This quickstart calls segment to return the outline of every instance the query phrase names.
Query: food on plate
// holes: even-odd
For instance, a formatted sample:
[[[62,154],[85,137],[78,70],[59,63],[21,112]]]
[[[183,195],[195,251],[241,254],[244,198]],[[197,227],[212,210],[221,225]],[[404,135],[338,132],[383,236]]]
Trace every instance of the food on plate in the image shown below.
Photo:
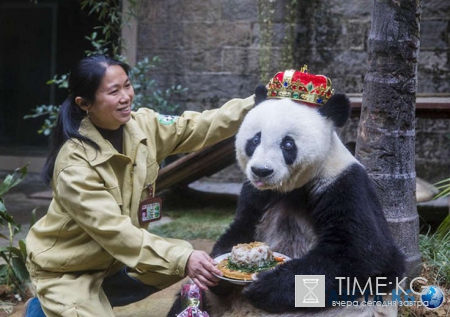
[[[228,258],[223,259],[217,266],[224,276],[229,278],[241,280],[252,280],[252,275],[259,272],[274,268],[275,266],[284,262],[285,258],[282,256],[275,256],[266,243],[255,241],[256,242],[238,244],[232,248],[232,250]]]

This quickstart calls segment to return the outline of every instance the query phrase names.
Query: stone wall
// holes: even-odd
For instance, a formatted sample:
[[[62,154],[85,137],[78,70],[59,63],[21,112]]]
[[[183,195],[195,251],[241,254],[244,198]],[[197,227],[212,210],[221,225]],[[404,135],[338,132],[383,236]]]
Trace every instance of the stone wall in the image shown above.
[[[189,0],[182,1],[168,0],[143,1],[138,21],[137,60],[147,56],[159,56],[164,60],[151,75],[163,85],[181,84],[190,90],[179,100],[187,109],[200,110],[217,107],[231,98],[249,96],[258,82],[263,81],[278,71],[289,68],[298,68],[306,64],[311,72],[325,74],[332,79],[335,90],[350,93],[362,93],[363,81],[367,65],[367,41],[371,20],[372,0],[353,0],[343,1],[321,0],[315,1],[299,0],[293,8],[294,1],[278,0]],[[418,93],[450,93],[450,1],[428,0],[422,2],[421,37],[421,48],[418,71]],[[450,175],[450,120],[417,119],[417,175],[429,181],[434,182]],[[357,120],[353,120],[341,133],[345,141],[356,140]],[[235,166],[215,178],[239,181],[242,176]],[[270,23],[264,21],[268,16]]]

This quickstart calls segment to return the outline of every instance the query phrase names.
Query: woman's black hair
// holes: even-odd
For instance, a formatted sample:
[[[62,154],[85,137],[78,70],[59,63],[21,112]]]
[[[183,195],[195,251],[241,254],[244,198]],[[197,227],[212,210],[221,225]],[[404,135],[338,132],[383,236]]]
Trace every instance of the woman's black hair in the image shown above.
[[[57,122],[50,141],[50,150],[42,170],[42,175],[46,183],[49,184],[52,178],[56,157],[63,144],[70,138],[74,138],[84,142],[99,150],[98,144],[78,132],[81,120],[86,116],[86,112],[81,109],[75,102],[75,97],[81,97],[86,102],[90,104],[95,102],[95,94],[100,85],[108,66],[117,65],[123,68],[127,76],[130,70],[130,66],[123,62],[114,59],[104,55],[94,55],[82,59],[74,66],[70,72],[69,79],[69,95],[60,107]]]

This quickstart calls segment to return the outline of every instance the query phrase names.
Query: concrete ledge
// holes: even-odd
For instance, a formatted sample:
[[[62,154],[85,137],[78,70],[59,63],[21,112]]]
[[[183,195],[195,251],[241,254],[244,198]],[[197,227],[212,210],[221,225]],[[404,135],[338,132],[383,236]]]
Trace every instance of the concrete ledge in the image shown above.
[[[242,183],[218,182],[212,182],[196,181],[190,184],[189,183],[189,187],[195,190],[203,192],[222,194],[229,194],[239,196],[241,190],[243,185]]]
[[[42,199],[51,200],[53,198],[52,195],[52,190],[50,189],[48,190],[34,193],[29,195],[30,198],[37,199]]]
[[[18,168],[28,164],[28,173],[40,173],[41,170],[44,164],[46,159],[45,157],[33,156],[6,155],[0,155],[0,170],[3,171],[11,172]]]

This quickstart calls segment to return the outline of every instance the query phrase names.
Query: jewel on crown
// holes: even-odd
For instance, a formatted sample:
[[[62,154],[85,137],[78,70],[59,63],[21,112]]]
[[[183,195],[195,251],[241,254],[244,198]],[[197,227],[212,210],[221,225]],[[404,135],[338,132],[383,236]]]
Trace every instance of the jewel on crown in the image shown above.
[[[283,72],[279,72],[272,78],[267,86],[268,90],[267,98],[289,98],[295,101],[303,102],[316,107],[324,105],[332,95],[333,91],[331,87],[331,81],[327,76],[308,74],[307,65],[304,65],[299,71],[291,69]]]

